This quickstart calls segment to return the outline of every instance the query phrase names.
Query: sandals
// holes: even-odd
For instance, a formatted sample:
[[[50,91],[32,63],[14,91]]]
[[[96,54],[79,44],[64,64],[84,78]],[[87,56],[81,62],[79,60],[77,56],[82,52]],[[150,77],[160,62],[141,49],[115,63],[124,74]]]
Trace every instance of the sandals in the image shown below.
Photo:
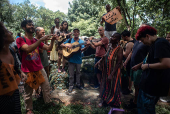
[[[98,106],[100,108],[103,106],[102,103],[99,103]]]

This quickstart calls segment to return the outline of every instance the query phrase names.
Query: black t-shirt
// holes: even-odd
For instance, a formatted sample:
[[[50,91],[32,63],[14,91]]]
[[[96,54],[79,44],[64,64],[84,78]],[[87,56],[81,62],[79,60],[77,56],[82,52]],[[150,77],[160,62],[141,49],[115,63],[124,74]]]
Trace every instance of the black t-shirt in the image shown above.
[[[133,50],[131,58],[131,67],[132,67],[142,62],[145,58],[149,50],[149,46],[143,44],[142,42],[137,41],[134,43]]]
[[[105,31],[116,31],[116,23],[112,25],[108,23],[105,21]],[[103,16],[107,14],[108,13],[104,14]]]
[[[147,69],[145,70],[144,70],[141,78],[140,85],[140,89],[141,89],[145,92],[153,96],[162,96],[162,84],[165,83],[161,80],[165,80],[162,78],[166,78],[163,75],[163,71],[164,73],[165,69]],[[147,63],[150,64],[158,63],[161,61],[158,59],[163,58],[170,58],[170,45],[168,41],[164,38],[159,38],[150,46],[149,55],[148,53]]]

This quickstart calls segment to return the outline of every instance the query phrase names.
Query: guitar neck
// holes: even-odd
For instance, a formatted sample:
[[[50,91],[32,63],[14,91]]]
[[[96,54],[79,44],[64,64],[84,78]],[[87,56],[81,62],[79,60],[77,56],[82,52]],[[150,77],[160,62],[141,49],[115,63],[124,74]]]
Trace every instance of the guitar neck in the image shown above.
[[[87,43],[80,43],[82,44],[75,45],[74,44],[72,48],[81,47],[79,46],[83,45]]]

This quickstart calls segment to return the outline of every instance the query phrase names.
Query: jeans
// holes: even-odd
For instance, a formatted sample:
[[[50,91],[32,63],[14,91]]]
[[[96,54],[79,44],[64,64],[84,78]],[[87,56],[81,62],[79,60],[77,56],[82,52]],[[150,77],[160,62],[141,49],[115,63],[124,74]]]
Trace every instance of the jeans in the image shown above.
[[[140,89],[139,91],[138,98],[137,102],[138,114],[155,114],[155,106],[157,102],[159,99],[159,97],[157,96],[152,96],[146,93]]]

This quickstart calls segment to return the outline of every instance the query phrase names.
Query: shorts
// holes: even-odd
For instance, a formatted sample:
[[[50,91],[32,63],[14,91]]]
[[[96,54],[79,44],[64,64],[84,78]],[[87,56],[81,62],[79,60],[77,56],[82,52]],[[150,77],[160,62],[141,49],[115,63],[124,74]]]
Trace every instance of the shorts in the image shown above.
[[[136,71],[130,70],[131,81],[132,81],[135,83],[133,84],[138,86],[139,85],[142,74],[142,70],[141,69]]]
[[[98,73],[102,74],[102,71],[99,70],[98,67],[95,67],[95,73],[98,74]],[[103,57],[95,57],[95,65],[99,60]]]

